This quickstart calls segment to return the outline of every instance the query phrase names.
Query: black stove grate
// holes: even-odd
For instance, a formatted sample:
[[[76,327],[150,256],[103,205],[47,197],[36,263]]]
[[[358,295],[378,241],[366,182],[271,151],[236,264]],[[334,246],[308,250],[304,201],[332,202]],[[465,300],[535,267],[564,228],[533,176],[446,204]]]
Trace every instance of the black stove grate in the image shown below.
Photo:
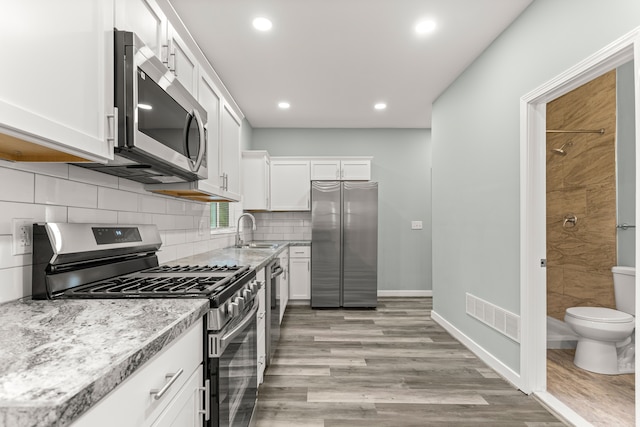
[[[238,272],[240,270],[247,268],[243,266],[233,265],[215,265],[211,266],[207,265],[199,266],[201,265],[185,265],[183,266],[179,265],[173,266],[164,265],[144,270],[143,273],[177,273],[181,272],[190,273],[197,273],[201,272],[214,273],[224,273],[226,274]]]

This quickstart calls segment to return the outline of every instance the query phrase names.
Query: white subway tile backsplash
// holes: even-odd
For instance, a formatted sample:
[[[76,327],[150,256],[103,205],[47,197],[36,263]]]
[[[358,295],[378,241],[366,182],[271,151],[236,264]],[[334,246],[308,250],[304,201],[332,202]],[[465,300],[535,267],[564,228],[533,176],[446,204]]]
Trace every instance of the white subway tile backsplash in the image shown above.
[[[194,255],[194,247],[192,243],[190,243],[186,244],[176,245],[176,253],[177,259]]]
[[[159,263],[161,264],[165,263],[178,259],[177,254],[176,247],[174,246],[166,246],[165,248],[164,244],[159,251],[157,253]]]
[[[102,187],[98,187],[98,203],[97,207],[100,209],[104,209],[120,211],[131,211],[135,212],[138,211],[138,194],[127,191]]]
[[[191,216],[179,215],[173,215],[174,219],[174,225],[176,229],[189,229],[193,227],[193,217]]]
[[[31,295],[31,265],[24,266],[2,269],[0,271],[0,303],[11,301],[26,296]]]
[[[117,212],[117,224],[153,224],[153,214],[140,212]]]
[[[35,203],[91,208],[96,208],[98,199],[98,189],[96,186],[43,175],[35,175]]]
[[[40,174],[41,175],[46,175],[66,179],[69,177],[69,165],[61,163],[52,163],[30,162],[11,162],[0,160],[0,165],[7,168]]]
[[[118,177],[94,171],[84,168],[72,165],[68,165],[69,169],[68,172],[70,180],[112,188],[118,188]]]
[[[0,167],[0,182],[3,183],[0,195],[0,200],[34,203],[34,189],[35,175],[32,173]]]
[[[114,211],[82,208],[68,207],[68,223],[88,223],[111,224],[118,224],[118,213]]]
[[[139,193],[148,193],[144,188],[144,184],[129,180],[122,178],[118,178],[118,188],[122,190]]]
[[[168,230],[163,234],[165,235],[164,242],[165,245],[173,245],[182,244],[186,242],[186,232],[183,230]]]
[[[175,229],[175,220],[173,215],[161,214],[152,214],[153,218],[152,223],[157,225],[159,230],[171,230]]]
[[[139,211],[141,212],[162,214],[167,213],[167,200],[161,197],[154,196],[148,195],[140,195],[139,204]]]
[[[166,213],[170,214],[179,215],[187,215],[187,203],[183,201],[171,199],[166,199]]]
[[[8,235],[0,235],[0,269],[4,269],[14,267],[19,267],[33,264],[32,263],[32,254],[16,255],[12,255],[12,249],[13,241],[12,236]],[[0,282],[0,286],[2,286],[2,282]],[[2,293],[0,290],[0,294]]]
[[[0,235],[12,233],[12,218],[33,218],[35,222],[67,222],[67,207],[61,206],[44,205],[25,203],[0,202]]]

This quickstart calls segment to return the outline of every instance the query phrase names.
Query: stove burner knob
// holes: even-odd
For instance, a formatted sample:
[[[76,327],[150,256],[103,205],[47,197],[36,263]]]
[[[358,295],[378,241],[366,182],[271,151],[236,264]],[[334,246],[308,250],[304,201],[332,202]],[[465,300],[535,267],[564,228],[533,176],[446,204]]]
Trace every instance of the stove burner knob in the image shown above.
[[[254,281],[249,284],[252,293],[255,294],[258,292],[258,283]]]
[[[240,308],[238,303],[236,302],[235,302],[227,304],[230,306],[230,311],[231,317],[235,317],[239,316],[240,312],[241,312],[241,308]]]
[[[249,289],[245,289],[242,293],[244,300],[248,301],[249,300],[250,300],[253,294],[251,290]]]
[[[227,315],[232,317],[234,316],[233,309],[234,304],[232,302],[228,302],[226,306],[226,313]]]
[[[235,300],[234,304],[237,304],[238,308],[239,306],[239,310],[241,313],[244,309],[245,305],[245,299],[241,297],[237,297]]]

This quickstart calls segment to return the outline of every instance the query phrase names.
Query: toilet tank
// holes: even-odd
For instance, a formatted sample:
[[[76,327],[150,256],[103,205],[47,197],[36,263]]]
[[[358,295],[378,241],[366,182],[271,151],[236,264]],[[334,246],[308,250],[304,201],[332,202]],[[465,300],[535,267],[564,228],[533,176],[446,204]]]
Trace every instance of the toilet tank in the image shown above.
[[[614,284],[614,289],[616,305],[616,309],[633,315],[635,316],[635,298],[636,294],[635,281],[635,267],[615,266],[612,269]]]

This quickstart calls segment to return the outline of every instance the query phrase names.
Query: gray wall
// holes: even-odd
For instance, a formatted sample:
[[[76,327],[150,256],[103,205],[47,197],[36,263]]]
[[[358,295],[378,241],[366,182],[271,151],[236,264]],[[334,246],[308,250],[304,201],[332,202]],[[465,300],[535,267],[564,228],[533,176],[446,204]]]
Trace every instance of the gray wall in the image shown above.
[[[633,79],[634,65],[632,61],[618,68],[617,73],[617,151],[617,182],[618,224],[626,223],[635,225],[635,196],[636,192],[635,147],[635,126],[634,83]],[[626,230],[618,229],[618,265],[635,266],[635,246],[636,228],[631,228]]]
[[[431,138],[429,129],[269,129],[255,128],[253,132],[252,149],[268,151],[271,156],[373,156],[372,167],[372,180],[379,182],[379,261],[378,290],[399,291],[431,290],[430,172]],[[410,229],[411,220],[423,220],[424,228],[418,231]]]
[[[520,248],[519,106],[520,97],[546,82],[626,33],[640,25],[640,2],[636,0],[537,0],[492,44],[434,103],[432,124],[433,166],[433,277],[434,310],[463,333],[517,373],[520,369],[520,345],[465,314],[465,293],[469,292],[516,314],[520,314],[519,252]]]

